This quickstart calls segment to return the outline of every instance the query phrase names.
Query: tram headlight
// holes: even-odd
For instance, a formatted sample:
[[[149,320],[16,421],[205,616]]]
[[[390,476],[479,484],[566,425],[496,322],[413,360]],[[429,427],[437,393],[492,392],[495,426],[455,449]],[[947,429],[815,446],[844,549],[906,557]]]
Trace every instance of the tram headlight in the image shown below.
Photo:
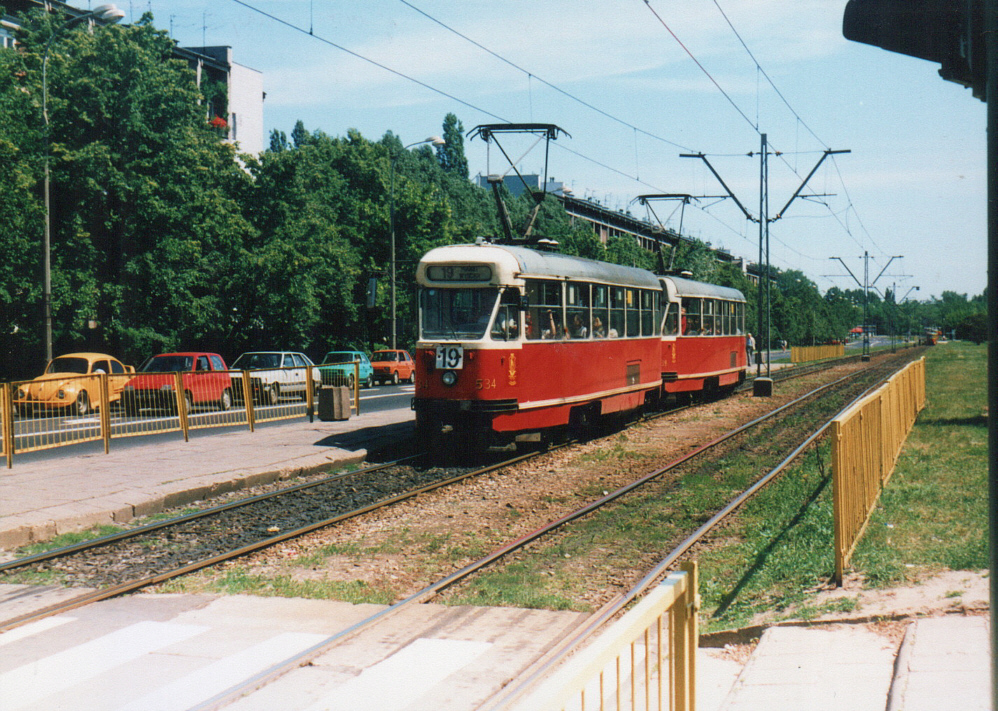
[[[441,375],[441,380],[444,385],[449,387],[455,385],[457,381],[457,373],[454,371],[446,371]]]

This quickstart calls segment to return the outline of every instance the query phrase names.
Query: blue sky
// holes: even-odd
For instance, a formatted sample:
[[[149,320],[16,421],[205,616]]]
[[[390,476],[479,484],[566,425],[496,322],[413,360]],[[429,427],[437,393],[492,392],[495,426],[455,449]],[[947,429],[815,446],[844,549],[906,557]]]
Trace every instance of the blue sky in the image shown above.
[[[822,288],[856,286],[836,257],[841,257],[862,281],[864,252],[869,251],[871,281],[897,255],[875,285],[922,299],[950,290],[978,295],[986,285],[986,206],[985,105],[962,87],[938,78],[938,65],[845,40],[840,33],[844,0],[518,0],[364,0],[121,0],[129,22],[151,8],[157,26],[170,30],[181,45],[231,45],[235,61],[264,72],[266,128],[289,132],[299,118],[310,129],[341,136],[352,127],[374,140],[391,130],[407,144],[440,132],[444,115],[453,111],[467,129],[502,121],[554,123],[570,134],[552,145],[548,172],[579,195],[644,218],[646,209],[631,202],[639,194],[665,192],[717,196],[722,190],[701,160],[680,158],[682,152],[703,152],[749,211],[759,214],[759,157],[761,132],[781,155],[769,157],[769,214],[775,217],[826,149],[852,151],[826,159],[805,190],[824,196],[796,202],[770,227],[773,265],[803,271]],[[705,200],[685,208],[683,231],[751,260],[758,256],[758,224],[747,221],[733,201]],[[502,160],[478,139],[465,143],[472,174],[505,171]],[[334,43],[443,92],[450,98],[329,45]],[[527,172],[543,171],[543,150],[533,150],[518,163]],[[680,215],[671,203],[657,203],[656,213],[676,229]],[[431,16],[527,71],[511,66],[426,17]],[[516,157],[528,149],[524,138],[506,147]],[[262,15],[256,9],[278,17],[302,32]]]

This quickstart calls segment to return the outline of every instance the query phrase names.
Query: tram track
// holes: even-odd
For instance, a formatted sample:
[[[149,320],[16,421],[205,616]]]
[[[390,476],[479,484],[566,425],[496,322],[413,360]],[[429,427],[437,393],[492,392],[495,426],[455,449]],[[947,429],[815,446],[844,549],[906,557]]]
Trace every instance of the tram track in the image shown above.
[[[664,474],[720,446],[743,433],[840,383],[853,380],[863,370],[815,390],[702,446],[682,457],[613,492],[498,548],[488,555],[430,585],[273,668],[197,707],[203,710],[221,708],[239,696],[304,663],[339,643],[386,619],[405,608],[432,600],[483,570],[508,559],[510,555],[623,498],[652,481],[662,479]],[[122,594],[262,549],[374,509],[525,460],[541,453],[527,455],[455,475],[451,470],[420,486],[309,524],[286,530],[273,518],[258,513],[256,523],[251,528],[273,534],[218,555],[184,562],[169,572],[160,571],[135,580],[110,585],[71,600],[0,624],[2,631],[76,607]],[[625,595],[616,595],[589,619],[592,625],[610,618],[660,576],[685,551],[705,534],[705,530],[692,533],[658,566],[650,572]],[[315,489],[335,485],[356,495],[360,476],[387,478],[385,473],[398,463],[387,464],[338,475],[278,492],[285,495],[289,490],[313,499]],[[174,529],[172,540],[182,540],[177,527],[210,518],[211,513],[224,513],[242,509],[245,515],[251,505],[275,498],[271,494],[229,504],[207,511],[155,524],[145,529],[145,535],[163,534]],[[0,574],[35,565],[44,565],[59,558],[60,550],[0,565]],[[73,547],[77,553],[88,548],[105,548],[107,552],[128,539],[132,531]],[[76,566],[79,571],[92,571],[96,567],[92,561],[87,565]],[[129,558],[118,550],[112,557],[125,562]],[[578,634],[585,637],[589,626],[584,626]],[[729,512],[714,514],[718,521]],[[806,443],[795,449],[795,454],[807,447]]]
[[[638,490],[643,486],[725,444],[731,440],[836,387],[860,377],[863,370],[822,386],[722,435],[627,485],[509,542],[475,561],[339,632],[308,649],[197,706],[193,711],[210,711],[218,709],[308,662],[332,648],[381,623],[412,606],[432,601],[446,591],[515,553],[576,521],[594,513]],[[625,593],[615,595],[538,660],[517,680],[485,705],[489,708],[503,708],[534,681],[567,656],[606,622],[618,614],[662,577],[686,553],[723,520],[784,470],[821,435],[840,411],[878,385],[898,369],[891,363],[852,389],[842,404],[772,469],[710,516],[696,531],[688,531],[666,557],[648,570]]]
[[[502,469],[573,443],[569,442],[538,452],[532,452],[477,468],[414,468],[399,460],[323,478],[110,535],[0,564],[0,582],[52,579],[63,585],[95,588],[80,595],[0,623],[0,632],[87,604],[128,593],[259,551],[264,549],[433,490]],[[682,406],[662,414],[667,415],[682,411]]]
[[[461,469],[421,468],[403,465],[402,460],[335,475],[155,523],[0,564],[0,582],[38,577],[57,578],[62,585],[98,587],[50,606],[0,622],[1,632],[94,602],[122,595],[273,546],[340,522],[473,477],[480,476],[539,454],[533,452],[482,467]]]

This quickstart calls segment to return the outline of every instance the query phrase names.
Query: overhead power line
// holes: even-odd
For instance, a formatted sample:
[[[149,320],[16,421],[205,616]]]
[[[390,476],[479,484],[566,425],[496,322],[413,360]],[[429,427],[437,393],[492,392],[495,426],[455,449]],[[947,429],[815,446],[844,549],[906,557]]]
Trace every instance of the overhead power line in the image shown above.
[[[762,67],[733,24],[719,4],[717,0],[713,0],[715,5],[728,25],[752,60],[758,70],[770,85],[779,97],[804,128],[822,145],[828,149],[828,145],[817,136],[792,106]]]
[[[640,128],[576,96],[539,76],[535,73],[522,67],[470,37],[462,33],[421,9],[406,0],[398,0],[403,4],[445,29],[470,43],[511,67],[523,73],[530,79],[534,79],[572,100],[614,121],[648,137],[653,139],[687,151],[692,150],[675,142]]]
[[[665,21],[651,5],[649,0],[644,0],[645,4],[666,30],[714,85],[719,91],[757,134],[761,134],[758,127],[745,113],[732,98],[720,85],[712,75],[673,31]]]
[[[317,40],[342,51],[354,57],[416,84],[467,107],[503,122],[510,123],[509,119],[504,118],[485,109],[477,106],[413,77],[373,60],[312,32],[253,6],[242,0],[232,0],[233,2],[276,22],[294,30],[310,36]]]

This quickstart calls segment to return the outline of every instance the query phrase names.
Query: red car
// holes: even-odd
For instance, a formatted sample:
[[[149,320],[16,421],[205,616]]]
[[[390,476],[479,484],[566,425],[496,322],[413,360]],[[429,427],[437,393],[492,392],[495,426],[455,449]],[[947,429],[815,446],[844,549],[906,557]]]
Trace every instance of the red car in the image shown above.
[[[395,385],[401,381],[412,383],[415,376],[415,364],[410,354],[404,350],[380,350],[374,352],[370,358],[374,371],[374,379],[381,383],[389,382]]]
[[[180,373],[185,408],[188,413],[196,406],[211,405],[227,411],[232,405],[232,381],[224,360],[219,354],[203,352],[182,352],[156,355],[148,360],[136,375],[124,387],[121,398],[127,415],[137,415],[142,408],[164,409],[176,412],[177,400],[175,373]]]

